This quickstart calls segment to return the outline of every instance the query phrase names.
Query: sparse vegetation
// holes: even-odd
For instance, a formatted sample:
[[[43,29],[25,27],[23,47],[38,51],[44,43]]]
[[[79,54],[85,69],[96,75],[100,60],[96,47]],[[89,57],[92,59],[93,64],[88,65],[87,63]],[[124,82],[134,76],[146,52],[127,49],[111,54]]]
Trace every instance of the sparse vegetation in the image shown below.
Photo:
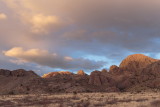
[[[160,107],[160,100],[156,100],[152,102],[151,101],[151,106],[154,107]]]
[[[129,106],[136,107],[159,107],[160,105],[160,100],[158,100],[160,96],[160,94],[156,93],[151,93],[147,92],[149,93],[135,93],[137,94],[129,93],[75,93],[77,94],[73,93],[55,94],[43,94],[31,95],[33,94],[25,95],[1,95],[0,98],[0,106],[5,107],[21,107],[25,106],[30,107],[125,107]]]

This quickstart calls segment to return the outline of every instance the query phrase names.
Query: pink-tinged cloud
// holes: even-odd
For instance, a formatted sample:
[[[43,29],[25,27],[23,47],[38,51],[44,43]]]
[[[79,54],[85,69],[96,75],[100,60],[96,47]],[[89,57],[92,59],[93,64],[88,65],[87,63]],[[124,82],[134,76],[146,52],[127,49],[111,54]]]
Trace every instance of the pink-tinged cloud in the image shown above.
[[[2,20],[7,19],[7,18],[6,14],[2,13],[0,13],[0,20]]]
[[[103,64],[106,62],[96,61],[98,62],[90,60],[81,58],[74,58],[67,56],[62,56],[55,53],[50,53],[46,50],[34,49],[25,50],[21,47],[16,47],[7,51],[3,51],[4,55],[10,57],[15,58],[19,60],[19,62],[17,61],[13,61],[12,59],[12,62],[16,62],[20,63],[22,60],[24,64],[26,62],[34,63],[45,66],[48,66],[54,68],[71,69],[76,69],[80,68],[89,69],[97,69],[103,67]]]

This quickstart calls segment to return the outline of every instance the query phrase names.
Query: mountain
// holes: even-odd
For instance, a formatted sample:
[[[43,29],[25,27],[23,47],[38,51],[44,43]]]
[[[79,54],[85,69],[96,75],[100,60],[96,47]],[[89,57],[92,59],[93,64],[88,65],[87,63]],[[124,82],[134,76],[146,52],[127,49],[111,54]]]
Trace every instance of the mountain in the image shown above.
[[[158,71],[159,68],[157,67],[160,67],[157,63],[159,62],[159,60],[151,58],[142,54],[134,54],[132,55],[131,55],[126,58],[121,62],[119,67],[115,65],[111,66],[109,72],[111,75],[112,73],[113,78],[116,82],[116,87],[121,91],[134,91],[141,90],[143,88],[144,90],[148,90],[151,85],[152,87],[152,84],[148,84],[150,83],[151,83],[159,77],[155,76],[153,78],[153,75],[158,75],[160,71]],[[148,83],[147,83],[146,81],[148,81]]]
[[[155,90],[160,91],[160,60],[154,59],[144,55],[140,54],[135,54],[129,56],[123,60],[119,66],[114,65],[110,67],[109,72],[105,69],[102,69],[102,71],[96,71],[98,70],[92,71],[90,75],[88,75],[82,70],[80,70],[75,74],[68,71],[52,72],[45,74],[41,77],[32,71],[28,71],[21,69],[15,70],[13,71],[1,69],[0,72],[0,94],[34,94],[39,93],[37,94],[46,93],[61,93],[82,92],[119,92],[134,91],[138,92],[143,91],[153,91]]]
[[[135,55],[131,55],[126,58],[120,63],[119,68],[123,71],[128,71],[132,72],[139,71],[139,70],[144,68],[149,65],[159,60],[155,59],[149,57],[142,54],[133,54]]]

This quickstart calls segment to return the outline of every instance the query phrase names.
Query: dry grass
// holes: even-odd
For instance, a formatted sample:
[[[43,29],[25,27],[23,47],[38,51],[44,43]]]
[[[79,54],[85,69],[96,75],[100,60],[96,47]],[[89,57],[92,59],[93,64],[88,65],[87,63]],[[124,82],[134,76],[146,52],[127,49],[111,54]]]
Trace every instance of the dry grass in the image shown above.
[[[0,98],[0,107],[160,107],[160,102],[159,97],[160,99],[160,94],[158,93],[72,93],[68,94],[54,94],[52,95],[48,94],[30,95],[1,95]]]

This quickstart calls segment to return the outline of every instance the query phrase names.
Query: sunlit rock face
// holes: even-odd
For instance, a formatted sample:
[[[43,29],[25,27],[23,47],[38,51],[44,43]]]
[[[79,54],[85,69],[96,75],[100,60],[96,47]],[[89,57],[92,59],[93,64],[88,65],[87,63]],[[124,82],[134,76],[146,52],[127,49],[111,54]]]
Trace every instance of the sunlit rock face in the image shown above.
[[[83,75],[81,76],[86,75],[84,71],[83,70],[79,70],[77,73],[77,75]]]
[[[58,72],[51,72],[47,74],[45,74],[41,77],[44,78],[48,78],[53,77],[57,75],[67,75],[74,74],[68,71],[60,71]]]
[[[155,62],[159,60],[155,59],[149,57],[142,54],[133,54],[135,55],[131,55],[127,57],[127,58],[122,61],[119,67],[122,71],[126,71],[135,72],[141,70],[143,68],[144,68],[150,64],[153,64],[151,63]]]
[[[101,72],[106,73],[108,73],[108,70],[106,69],[102,69]]]
[[[109,70],[110,73],[116,73],[120,71],[118,70],[120,70],[118,66],[114,65],[112,65]]]

